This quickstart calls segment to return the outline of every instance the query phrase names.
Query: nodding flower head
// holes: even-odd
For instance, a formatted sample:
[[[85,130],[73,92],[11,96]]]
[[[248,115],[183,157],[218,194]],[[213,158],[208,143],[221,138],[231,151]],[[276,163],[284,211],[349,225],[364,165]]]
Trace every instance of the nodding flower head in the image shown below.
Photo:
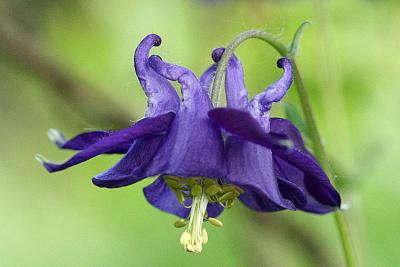
[[[144,194],[149,203],[158,209],[180,217],[174,227],[185,228],[179,241],[187,251],[197,253],[202,251],[203,244],[208,243],[208,235],[203,222],[219,227],[224,224],[217,218],[225,208],[231,208],[237,199],[252,209],[258,211],[273,211],[285,209],[298,209],[318,213],[333,211],[340,203],[340,198],[313,157],[305,148],[298,130],[288,120],[268,118],[272,102],[277,102],[284,96],[292,81],[290,60],[280,59],[277,65],[285,70],[282,77],[249,102],[243,80],[243,71],[240,63],[235,56],[230,59],[226,74],[226,90],[228,109],[213,108],[209,95],[217,66],[214,62],[199,79],[189,69],[165,62],[158,56],[149,54],[152,47],[161,45],[161,38],[153,33],[142,40],[135,52],[134,65],[137,76],[148,100],[148,105],[144,118],[125,129],[114,131],[100,131],[84,132],[67,141],[62,133],[54,129],[49,130],[49,137],[59,148],[77,150],[76,154],[64,163],[52,163],[40,156],[36,157],[49,172],[61,171],[102,154],[125,154],[112,168],[93,177],[92,182],[99,187],[116,188],[133,184],[145,178],[157,176],[154,182],[144,188]],[[170,81],[176,81],[181,85],[182,97],[178,96]],[[224,49],[215,49],[212,55],[215,62],[219,61]],[[225,141],[222,136],[221,129],[229,133]]]

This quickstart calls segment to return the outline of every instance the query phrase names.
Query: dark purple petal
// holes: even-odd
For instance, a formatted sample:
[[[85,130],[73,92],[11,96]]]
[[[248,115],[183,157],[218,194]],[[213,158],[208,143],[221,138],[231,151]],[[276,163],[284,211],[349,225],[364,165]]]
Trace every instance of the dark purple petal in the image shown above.
[[[177,197],[173,191],[165,184],[162,178],[157,178],[153,183],[147,186],[143,189],[144,194],[149,203],[155,207],[165,212],[172,214],[182,218],[187,218],[190,212],[190,208],[185,208],[179,201]]]
[[[156,116],[171,111],[178,112],[180,100],[174,88],[169,82],[154,71],[149,65],[148,58],[150,49],[154,46],[159,46],[161,43],[161,38],[154,34],[150,34],[143,39],[135,51],[134,60],[135,71],[140,82],[148,98],[148,108],[145,115],[148,117]]]
[[[290,121],[283,119],[271,119],[270,124],[270,129],[271,133],[282,134],[288,137],[293,142],[293,148],[285,151],[279,150],[273,150],[274,155],[279,156],[279,157],[295,167],[304,172],[304,185],[308,192],[318,201],[323,204],[331,206],[340,206],[340,196],[331,184],[329,179],[312,154],[306,150],[300,132]]]
[[[178,200],[174,192],[166,185],[161,177],[159,177],[151,184],[143,189],[146,198],[150,204],[159,209],[163,211],[177,216],[183,218],[187,218],[190,212],[190,208],[185,208]],[[218,217],[223,210],[224,210],[222,206],[217,203],[209,203],[207,207],[207,213],[209,217]],[[188,207],[191,203],[191,200],[190,199],[185,203]]]
[[[293,146],[302,151],[307,151],[306,149],[300,132],[289,120],[281,118],[271,118],[270,121],[270,133],[272,133],[284,135],[292,142]]]
[[[94,131],[81,133],[69,140],[67,140],[61,132],[55,129],[51,129],[48,131],[48,135],[52,142],[54,143],[61,149],[82,150],[108,136],[112,135],[113,132],[101,131]],[[132,143],[123,144],[119,147],[115,147],[115,148],[107,152],[107,154],[120,153],[126,153],[129,149]]]
[[[338,207],[333,207],[319,202],[314,196],[309,193],[307,188],[304,182],[305,178],[304,173],[297,168],[293,166],[276,156],[274,158],[275,172],[279,180],[279,186],[282,193],[285,197],[292,200],[295,204],[298,209],[305,211],[319,214],[323,214],[334,211]],[[305,197],[305,203],[301,203],[301,201],[296,201],[296,199],[299,199],[298,195],[295,191],[302,191]]]
[[[305,192],[299,187],[295,184],[291,182],[288,180],[282,179],[278,177],[278,183],[279,189],[281,193],[284,198],[289,200],[295,205],[296,209],[301,209],[306,205],[307,201]],[[276,170],[275,172],[275,176],[276,174]]]
[[[203,177],[216,178],[223,177],[225,172],[224,165],[223,146],[223,142],[220,129],[209,120],[207,113],[212,107],[210,99],[206,91],[202,89],[198,80],[194,74],[189,70],[185,68],[163,62],[159,57],[153,56],[150,59],[151,66],[161,75],[173,81],[177,80],[181,84],[182,88],[183,101],[180,109],[172,125],[168,137],[162,145],[153,161],[149,166],[149,176],[161,173],[167,174],[171,174],[182,177],[203,176]]]
[[[156,135],[142,138],[135,141],[125,156],[116,164],[108,170],[92,178],[92,182],[96,185],[100,187],[115,188],[129,185],[141,180],[144,178],[158,174],[160,169],[157,165],[152,168],[147,168],[148,164],[152,160],[160,145],[166,137],[165,135]]]
[[[248,112],[236,109],[226,108],[217,108],[208,112],[209,117],[218,125],[228,132],[241,137],[248,141],[270,148],[274,147],[277,148],[285,148],[287,144],[286,143],[287,137],[281,134],[270,133],[266,133],[257,120]]]
[[[325,205],[336,207],[339,207],[341,202],[340,196],[330,182],[327,176],[313,156],[309,153],[305,153],[295,148],[286,151],[280,150],[273,150],[274,154],[291,165],[301,170],[304,174],[304,183],[307,190],[316,200]]]
[[[111,135],[104,138],[93,144],[76,154],[69,160],[61,164],[46,162],[40,158],[38,158],[49,172],[53,172],[62,170],[83,162],[96,156],[102,154],[119,147],[124,144],[132,143],[135,139],[152,134],[162,134],[167,131],[175,115],[172,112],[152,118],[145,118],[139,121],[131,127],[115,132]]]
[[[199,93],[202,97],[206,96],[208,99],[208,95],[202,88],[199,81],[192,71],[183,67],[172,64],[167,63],[163,61],[159,56],[154,55],[149,58],[149,65],[159,74],[165,78],[173,81],[177,81],[182,85],[181,89],[184,101],[189,101],[193,99]]]
[[[285,208],[294,210],[295,206],[288,200],[283,197],[280,192],[278,187],[278,183],[274,173],[271,149],[270,150],[263,147],[246,141],[235,136],[231,136],[227,138],[226,147],[227,167],[228,171],[227,178],[228,182],[240,186],[245,192],[238,198],[250,208],[257,211],[274,211],[281,210]]]
[[[290,87],[293,81],[292,69],[290,60],[286,58],[280,58],[277,62],[277,66],[284,69],[284,72],[280,79],[275,82],[269,86],[261,93],[255,96],[251,102],[255,101],[260,104],[260,108],[262,108],[262,111],[266,111],[270,109],[273,102],[277,102],[281,100],[286,93]]]
[[[232,108],[244,110],[246,109],[248,104],[247,91],[244,81],[244,74],[243,69],[241,63],[235,55],[232,55],[228,62],[225,79],[225,83],[226,83],[225,87],[227,103],[227,108]],[[218,48],[213,51],[213,58],[215,62],[219,62],[220,59],[224,51],[224,48]]]

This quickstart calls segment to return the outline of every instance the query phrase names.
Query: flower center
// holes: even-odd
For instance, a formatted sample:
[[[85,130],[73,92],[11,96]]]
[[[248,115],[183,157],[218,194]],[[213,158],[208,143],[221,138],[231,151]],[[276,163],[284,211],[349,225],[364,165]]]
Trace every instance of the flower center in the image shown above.
[[[230,184],[222,184],[217,181],[218,180],[201,177],[183,178],[168,175],[163,177],[164,181],[176,195],[181,204],[186,208],[191,208],[188,218],[176,221],[174,225],[178,228],[187,226],[186,230],[181,234],[180,242],[184,247],[186,251],[196,253],[201,253],[203,244],[208,243],[208,236],[207,232],[203,227],[203,222],[208,220],[213,226],[222,227],[223,223],[217,219],[208,216],[207,209],[208,203],[218,203],[224,208],[229,208],[233,205],[235,200],[244,191],[237,186]],[[191,204],[187,206],[187,204],[191,199]]]

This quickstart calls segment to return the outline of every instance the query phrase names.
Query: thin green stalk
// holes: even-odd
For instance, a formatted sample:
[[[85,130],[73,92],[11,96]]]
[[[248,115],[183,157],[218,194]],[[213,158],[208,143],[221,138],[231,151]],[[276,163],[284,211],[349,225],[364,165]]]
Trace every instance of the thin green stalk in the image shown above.
[[[288,52],[288,48],[275,38],[272,34],[265,32],[261,30],[250,30],[240,34],[228,45],[219,62],[212,87],[211,92],[212,103],[217,106],[220,101],[221,90],[224,76],[227,66],[227,64],[235,49],[242,43],[248,39],[253,38],[259,39],[263,40],[267,42],[277,50],[282,55]]]
[[[211,91],[212,102],[216,106],[218,106],[225,72],[227,67],[228,61],[233,54],[235,49],[242,43],[248,39],[254,38],[259,39],[268,43],[281,55],[292,59],[294,82],[296,86],[307,125],[309,129],[313,145],[315,155],[318,160],[333,182],[333,173],[326,153],[321,140],[312,110],[310,101],[299,71],[296,63],[294,59],[301,33],[303,29],[308,23],[303,23],[296,33],[293,43],[288,47],[283,44],[271,34],[260,30],[250,30],[242,33],[235,38],[227,47],[218,65]],[[357,267],[356,260],[353,250],[349,229],[344,216],[340,211],[334,213],[335,221],[340,238],[343,251],[346,261],[347,267]]]

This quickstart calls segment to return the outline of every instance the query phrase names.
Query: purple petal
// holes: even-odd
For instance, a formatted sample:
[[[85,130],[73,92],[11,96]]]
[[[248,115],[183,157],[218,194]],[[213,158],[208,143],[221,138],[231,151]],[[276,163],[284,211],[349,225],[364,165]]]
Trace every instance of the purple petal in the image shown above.
[[[150,67],[148,58],[150,49],[154,46],[159,46],[161,43],[161,38],[154,34],[150,34],[141,41],[135,52],[134,59],[134,65],[137,76],[148,98],[148,108],[146,112],[146,117],[156,116],[171,111],[176,112],[179,108],[180,100],[173,86],[164,78],[158,74]]]
[[[275,171],[275,174],[278,178],[278,183],[279,189],[281,193],[284,198],[289,200],[295,205],[296,209],[301,209],[306,205],[307,201],[305,192],[299,187],[295,184],[288,180],[280,178],[277,174],[277,171]]]
[[[159,57],[154,56],[150,58],[150,65],[161,75],[173,81],[177,80],[181,84],[182,88],[183,102],[169,133],[168,137],[163,144],[152,162],[149,166],[148,172],[149,176],[161,173],[173,174],[182,177],[202,176],[212,178],[218,178],[223,177],[225,173],[224,165],[223,146],[223,142],[220,129],[209,120],[207,112],[213,107],[206,91],[202,89],[200,83],[194,74],[189,70],[185,68],[163,62]]]
[[[273,150],[274,155],[278,156],[281,159],[300,170],[304,173],[304,183],[307,190],[316,200],[325,205],[336,207],[339,207],[341,202],[340,196],[330,182],[328,178],[313,156],[308,153],[305,153],[294,148],[287,151],[277,150]]]
[[[285,135],[273,133],[266,133],[264,129],[260,125],[258,121],[248,112],[236,109],[226,108],[217,108],[208,112],[209,117],[218,125],[228,132],[241,137],[248,141],[270,148],[274,147],[277,148],[285,148],[287,139]]]
[[[284,96],[290,87],[293,81],[292,69],[290,60],[286,58],[280,58],[277,62],[277,66],[284,69],[284,72],[280,79],[275,82],[269,86],[261,93],[257,95],[253,98],[252,102],[255,101],[259,103],[264,111],[269,110],[273,102],[279,102]]]
[[[225,80],[226,84],[225,87],[227,103],[227,108],[232,108],[245,110],[248,104],[247,91],[244,81],[244,74],[243,69],[241,63],[235,55],[232,55],[229,61],[227,66]],[[218,48],[213,51],[213,58],[215,62],[219,62],[220,59],[225,49],[223,48]]]
[[[159,177],[151,184],[143,189],[146,198],[150,204],[159,209],[163,211],[177,216],[183,218],[187,218],[190,212],[190,208],[185,208],[178,200],[174,192],[166,185],[161,177]],[[208,216],[213,217],[218,217],[223,210],[223,207],[217,203],[209,203],[207,209]],[[189,200],[185,205],[190,205],[192,200]]]
[[[157,178],[153,183],[147,186],[143,190],[144,194],[149,203],[155,207],[163,211],[177,216],[183,218],[187,218],[190,212],[190,208],[185,208],[179,201],[177,197],[173,191],[165,184],[162,178]]]
[[[317,200],[322,204],[337,207],[335,206],[340,206],[340,196],[331,184],[329,179],[312,154],[305,149],[304,143],[298,130],[290,121],[283,119],[272,119],[270,125],[271,133],[282,134],[288,137],[293,143],[293,148],[285,151],[281,150],[273,150],[273,154],[284,160],[304,173],[304,185],[308,192]]]
[[[280,193],[277,180],[275,176],[273,167],[272,154],[270,150],[258,145],[246,141],[234,136],[227,137],[226,147],[227,167],[228,171],[227,178],[228,182],[240,186],[245,192],[238,198],[250,208],[257,211],[276,211],[286,208],[295,210],[295,206],[288,200],[283,197]]]
[[[213,81],[215,74],[215,73],[217,66],[216,64],[213,64],[204,72],[200,78],[200,83],[202,88],[209,94],[210,90],[210,87]]]
[[[294,167],[278,157],[274,156],[275,170],[279,180],[279,186],[282,193],[288,199],[292,200],[298,209],[312,213],[323,214],[336,210],[336,207],[334,207],[321,203],[309,193],[307,188],[304,182],[304,173],[295,167]],[[297,191],[301,191],[304,195],[305,199],[305,203],[302,203],[302,201],[296,201],[296,199],[299,199]]]
[[[61,132],[55,129],[51,129],[48,131],[48,135],[51,141],[54,143],[61,149],[82,150],[106,137],[111,135],[114,132],[100,131],[95,131],[82,133],[76,136],[69,140],[67,140]],[[123,144],[119,147],[115,147],[114,149],[107,152],[106,153],[110,154],[114,153],[123,154],[127,152],[132,144],[131,142],[127,144]]]
[[[199,81],[192,71],[183,67],[172,64],[167,63],[163,61],[159,56],[154,55],[149,58],[149,65],[159,74],[167,79],[173,81],[177,81],[181,84],[182,88],[181,89],[184,101],[189,101],[199,93],[202,97],[206,96],[207,99],[209,95],[203,91]]]
[[[147,168],[148,164],[152,160],[160,146],[166,137],[165,135],[156,135],[154,136],[150,136],[136,140],[127,153],[118,163],[108,170],[92,178],[92,182],[99,187],[114,188],[130,185],[147,177],[159,174],[157,167],[153,168]]]
[[[306,151],[305,145],[300,132],[290,121],[282,118],[271,118],[270,121],[270,133],[272,133],[284,135],[292,142],[293,146],[302,151]]]
[[[61,164],[46,162],[40,158],[38,158],[49,172],[53,172],[62,170],[83,162],[96,156],[102,154],[119,147],[124,144],[132,143],[137,138],[151,134],[164,134],[168,129],[170,124],[174,117],[174,113],[169,113],[153,118],[145,118],[139,121],[131,127],[118,131],[109,136],[108,136],[89,146],[75,155],[67,161]]]

